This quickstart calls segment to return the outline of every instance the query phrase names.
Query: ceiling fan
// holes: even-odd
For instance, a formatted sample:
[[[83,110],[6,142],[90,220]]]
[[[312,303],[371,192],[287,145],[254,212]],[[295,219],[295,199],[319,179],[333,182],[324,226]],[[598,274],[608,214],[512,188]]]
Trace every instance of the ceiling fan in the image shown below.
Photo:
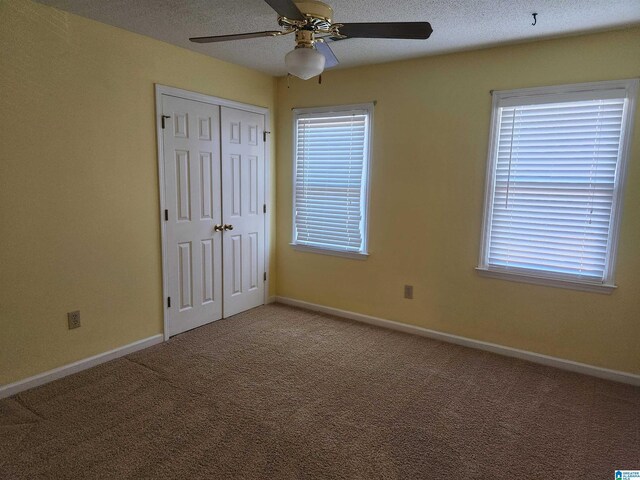
[[[273,37],[295,33],[296,48],[285,56],[285,63],[289,73],[305,80],[321,74],[324,69],[335,66],[340,63],[327,43],[352,38],[422,39],[428,39],[433,30],[428,22],[341,23],[333,23],[333,10],[328,4],[314,0],[265,0],[278,14],[278,23],[283,30],[266,31],[215,36],[193,37],[188,40],[197,43],[208,43],[262,37]]]

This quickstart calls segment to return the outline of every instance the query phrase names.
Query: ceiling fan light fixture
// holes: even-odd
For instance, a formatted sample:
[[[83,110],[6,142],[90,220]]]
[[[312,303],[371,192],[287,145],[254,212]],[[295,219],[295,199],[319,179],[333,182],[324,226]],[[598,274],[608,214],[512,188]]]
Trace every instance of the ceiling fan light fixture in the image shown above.
[[[325,56],[313,47],[297,47],[285,55],[285,63],[288,73],[304,80],[307,80],[322,73],[325,66]]]

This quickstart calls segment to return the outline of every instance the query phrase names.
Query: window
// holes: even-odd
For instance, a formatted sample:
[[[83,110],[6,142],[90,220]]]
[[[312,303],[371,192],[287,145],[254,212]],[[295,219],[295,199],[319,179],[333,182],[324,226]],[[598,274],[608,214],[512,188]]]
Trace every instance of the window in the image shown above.
[[[373,104],[294,110],[294,138],[293,245],[298,249],[361,258],[367,255],[367,214],[369,157]]]
[[[510,91],[493,92],[492,132],[489,151],[483,232],[478,270],[487,275],[572,288],[606,292],[614,288],[614,267],[625,165],[628,153],[638,80],[629,80]]]

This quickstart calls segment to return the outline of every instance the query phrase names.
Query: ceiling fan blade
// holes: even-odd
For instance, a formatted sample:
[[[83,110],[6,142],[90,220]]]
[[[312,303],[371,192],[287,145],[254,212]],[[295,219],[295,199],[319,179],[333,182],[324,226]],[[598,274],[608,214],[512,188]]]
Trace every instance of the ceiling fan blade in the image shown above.
[[[299,20],[304,21],[305,17],[304,16],[296,5],[292,0],[266,0],[264,1],[272,7],[276,12],[279,16],[287,18],[291,20]]]
[[[195,37],[189,38],[190,42],[201,43],[210,43],[244,39],[264,37],[277,36],[283,33],[279,31],[263,31],[261,32],[252,32],[248,33],[236,34],[213,36]]]
[[[325,56],[325,68],[330,68],[335,66],[339,64],[339,62],[329,45],[324,42],[318,41],[315,44],[316,49]]]
[[[349,38],[384,38],[407,39],[428,39],[433,31],[431,25],[427,22],[382,22],[380,23],[346,23],[339,27],[339,33]],[[333,40],[340,40],[340,37],[332,37]]]

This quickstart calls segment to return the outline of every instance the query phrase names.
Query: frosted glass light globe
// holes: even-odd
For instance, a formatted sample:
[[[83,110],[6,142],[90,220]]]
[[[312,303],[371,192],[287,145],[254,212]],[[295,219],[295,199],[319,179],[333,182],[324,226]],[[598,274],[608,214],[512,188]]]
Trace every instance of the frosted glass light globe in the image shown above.
[[[285,63],[287,70],[290,74],[302,79],[306,80],[322,73],[325,65],[325,57],[314,48],[296,48],[285,55]]]

